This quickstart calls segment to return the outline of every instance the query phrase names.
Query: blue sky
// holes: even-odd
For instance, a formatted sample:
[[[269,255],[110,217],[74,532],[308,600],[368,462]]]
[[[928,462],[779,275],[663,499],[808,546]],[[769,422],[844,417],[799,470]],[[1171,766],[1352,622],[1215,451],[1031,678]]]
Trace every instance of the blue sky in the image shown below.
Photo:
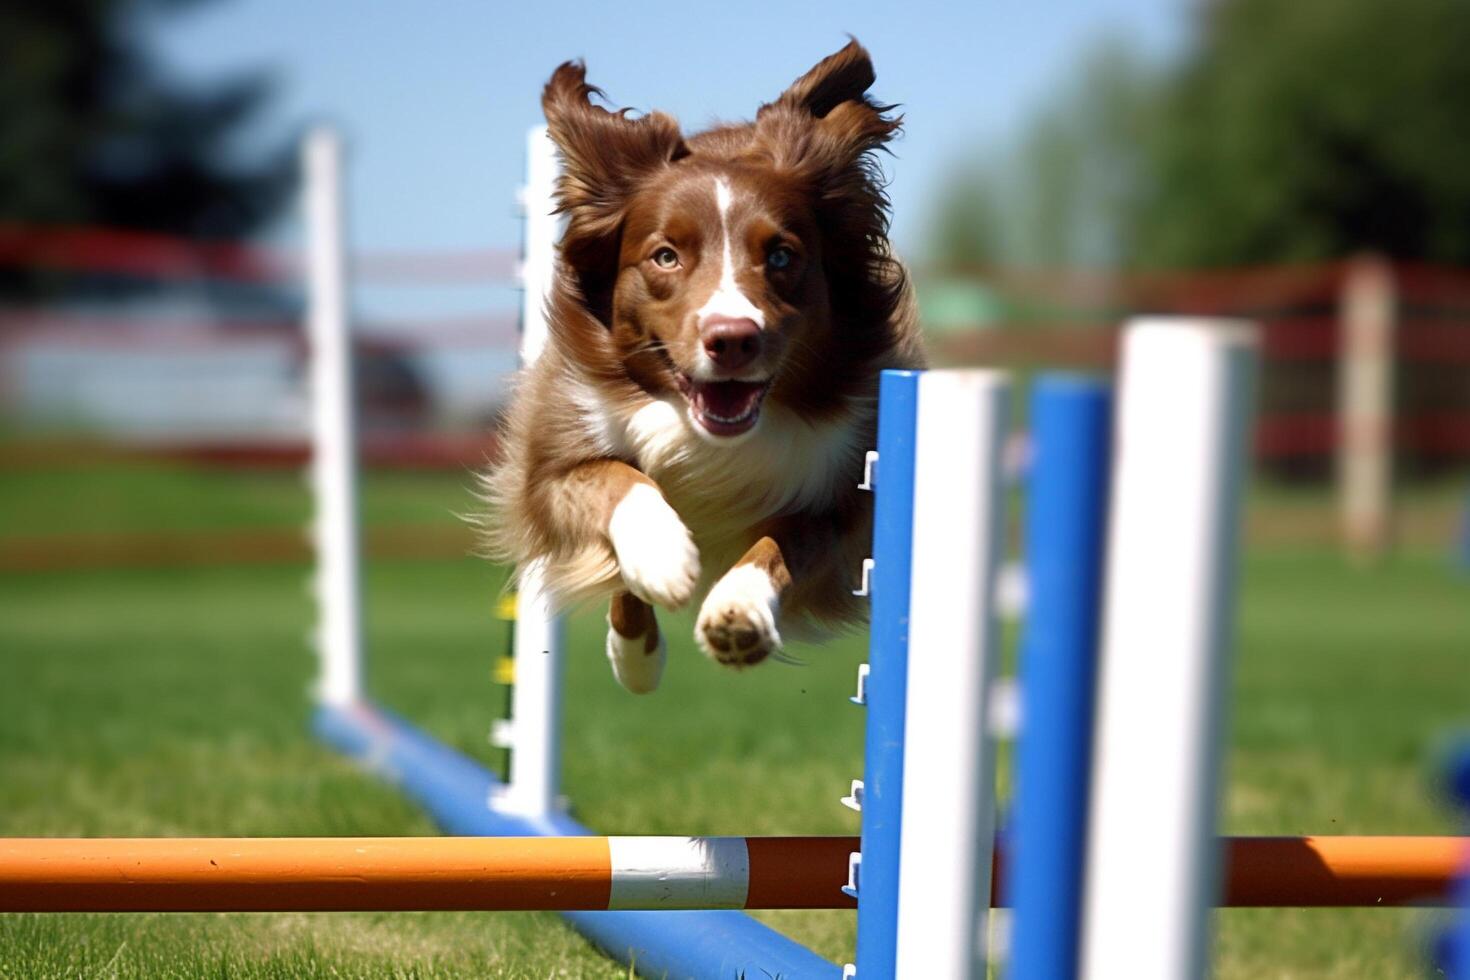
[[[158,46],[179,70],[203,76],[235,68],[267,66],[276,73],[280,88],[266,125],[282,133],[301,121],[319,119],[338,122],[352,140],[354,236],[366,246],[402,248],[512,244],[518,237],[511,194],[520,177],[524,128],[539,120],[539,89],[558,62],[577,56],[587,60],[590,77],[616,104],[669,111],[691,129],[716,119],[741,119],[853,34],[872,51],[878,75],[877,97],[902,104],[908,129],[890,161],[896,239],[902,248],[915,248],[939,179],[969,151],[1002,141],[1061,81],[1081,53],[1105,32],[1124,34],[1148,51],[1166,55],[1182,42],[1188,7],[1177,0],[1084,0],[1031,3],[651,3],[501,4],[463,0],[306,0],[227,0],[166,21],[156,31]]]
[[[514,194],[521,181],[526,128],[540,121],[539,91],[557,63],[580,56],[614,104],[671,112],[690,130],[717,119],[745,119],[821,58],[842,46],[850,32],[866,45],[875,59],[877,98],[902,104],[907,130],[885,162],[894,210],[893,237],[902,254],[918,253],[941,181],[956,168],[1005,146],[1028,116],[1065,82],[1081,55],[1106,36],[1123,36],[1144,54],[1165,59],[1186,42],[1191,0],[1042,0],[1032,3],[971,0],[967,3],[672,3],[502,3],[440,0],[221,0],[155,23],[151,40],[166,60],[187,77],[205,78],[240,69],[268,69],[278,82],[276,95],[256,135],[262,147],[315,121],[333,121],[349,140],[349,233],[356,248],[394,250],[516,247],[521,236]],[[359,285],[353,295],[360,325],[384,321],[424,326],[436,318],[509,313],[520,297],[511,286],[397,287]],[[447,348],[425,354],[423,363],[448,399],[475,400],[515,361],[511,349],[473,353]],[[299,237],[299,222],[287,218],[275,234],[288,243]]]
[[[716,119],[744,118],[853,34],[871,50],[877,71],[876,97],[903,105],[907,131],[886,163],[895,212],[894,239],[903,253],[918,250],[939,183],[951,168],[1005,142],[1023,120],[1061,84],[1080,55],[1105,34],[1124,35],[1145,52],[1165,58],[1185,41],[1188,23],[1188,0],[1082,0],[1030,3],[765,3],[494,3],[463,0],[224,0],[163,21],[153,31],[156,46],[181,73],[200,77],[252,66],[272,69],[279,87],[263,129],[279,136],[315,119],[339,123],[352,149],[349,197],[353,239],[359,247],[400,249],[514,246],[520,239],[513,194],[521,178],[525,128],[539,121],[539,89],[558,62],[580,56],[614,104],[670,111],[690,130]]]

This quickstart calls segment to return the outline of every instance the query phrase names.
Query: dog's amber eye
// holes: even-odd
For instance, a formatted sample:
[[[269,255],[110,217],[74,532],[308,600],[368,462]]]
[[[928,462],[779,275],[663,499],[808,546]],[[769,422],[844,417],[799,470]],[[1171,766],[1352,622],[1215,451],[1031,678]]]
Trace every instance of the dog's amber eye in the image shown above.
[[[663,247],[653,253],[652,260],[660,269],[671,270],[678,267],[679,261],[677,253],[671,248]]]
[[[790,266],[794,258],[794,253],[791,249],[784,246],[778,246],[767,255],[767,263],[770,268],[776,270],[784,269]]]

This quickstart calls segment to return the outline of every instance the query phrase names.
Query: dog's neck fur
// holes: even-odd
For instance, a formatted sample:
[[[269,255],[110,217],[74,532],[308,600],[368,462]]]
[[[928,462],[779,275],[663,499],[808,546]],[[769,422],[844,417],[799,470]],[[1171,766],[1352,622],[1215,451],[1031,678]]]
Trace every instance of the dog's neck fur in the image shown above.
[[[752,524],[781,515],[831,506],[844,480],[858,468],[873,406],[853,405],[849,411],[819,422],[809,422],[778,403],[770,406],[758,427],[737,443],[713,444],[688,417],[686,405],[676,396],[655,397],[641,391],[609,399],[593,385],[578,381],[572,391],[586,437],[606,456],[624,459],[655,480],[698,537],[714,539],[745,533]]]

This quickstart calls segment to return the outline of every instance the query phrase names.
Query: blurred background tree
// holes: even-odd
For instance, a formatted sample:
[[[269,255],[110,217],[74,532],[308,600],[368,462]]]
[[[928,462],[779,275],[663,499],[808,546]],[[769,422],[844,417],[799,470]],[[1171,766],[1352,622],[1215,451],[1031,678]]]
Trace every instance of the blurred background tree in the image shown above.
[[[956,166],[936,204],[933,257],[943,262],[966,264],[995,262],[1028,265],[1113,265],[1130,252],[1137,229],[1161,87],[1157,75],[1123,41],[1114,37],[1097,45],[1053,98],[1027,124],[1013,145],[986,162],[983,151],[971,154],[963,167]]]
[[[200,4],[200,0],[3,0],[5,30],[0,33],[0,222],[29,224],[103,225],[208,238],[237,239],[256,231],[277,214],[294,182],[292,151],[285,145],[249,153],[242,135],[270,94],[269,78],[259,73],[207,81],[174,79],[142,40],[149,19],[174,15]],[[12,292],[26,285],[13,278],[0,282],[0,290]]]
[[[1152,69],[1117,39],[1104,44],[1023,134],[1001,168],[988,168],[966,186],[947,187],[938,211],[961,221],[963,202],[979,194],[1004,205],[990,208],[989,232],[937,237],[935,258],[948,261],[996,261],[1015,264],[1168,267],[1220,266],[1327,259],[1372,249],[1394,258],[1461,264],[1470,262],[1470,45],[1470,4],[1449,0],[1302,0],[1220,0],[1200,6],[1195,39],[1178,64]],[[990,255],[954,246],[966,241],[991,242]]]

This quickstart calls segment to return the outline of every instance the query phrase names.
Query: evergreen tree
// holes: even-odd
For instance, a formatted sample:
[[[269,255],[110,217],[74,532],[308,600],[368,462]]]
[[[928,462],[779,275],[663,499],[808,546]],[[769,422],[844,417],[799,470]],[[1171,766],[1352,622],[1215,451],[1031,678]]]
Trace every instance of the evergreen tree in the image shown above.
[[[1363,251],[1378,251],[1396,259],[1470,264],[1470,14],[1470,4],[1462,0],[1217,0],[1200,6],[1195,40],[1179,61],[1166,69],[1146,71],[1124,46],[1109,40],[1084,61],[1073,82],[1039,113],[1019,139],[1009,168],[946,187],[938,213],[963,215],[977,180],[990,186],[988,198],[1007,204],[996,251],[1002,260],[1023,264],[1164,267],[1224,266],[1332,259]],[[948,244],[960,240],[948,229],[936,246],[944,258]]]
[[[1460,0],[1229,0],[1204,7],[1199,41],[1171,83],[1153,160],[1154,186],[1140,222],[1137,261],[1157,265],[1211,265],[1325,259],[1370,249],[1397,258],[1470,263],[1470,5]]]
[[[245,163],[233,141],[261,108],[269,90],[268,79],[258,74],[225,78],[205,84],[173,78],[152,56],[142,37],[145,21],[196,5],[199,0],[0,0],[0,223],[104,225],[208,238],[233,239],[251,234],[277,213],[294,179],[290,149],[280,146]]]

